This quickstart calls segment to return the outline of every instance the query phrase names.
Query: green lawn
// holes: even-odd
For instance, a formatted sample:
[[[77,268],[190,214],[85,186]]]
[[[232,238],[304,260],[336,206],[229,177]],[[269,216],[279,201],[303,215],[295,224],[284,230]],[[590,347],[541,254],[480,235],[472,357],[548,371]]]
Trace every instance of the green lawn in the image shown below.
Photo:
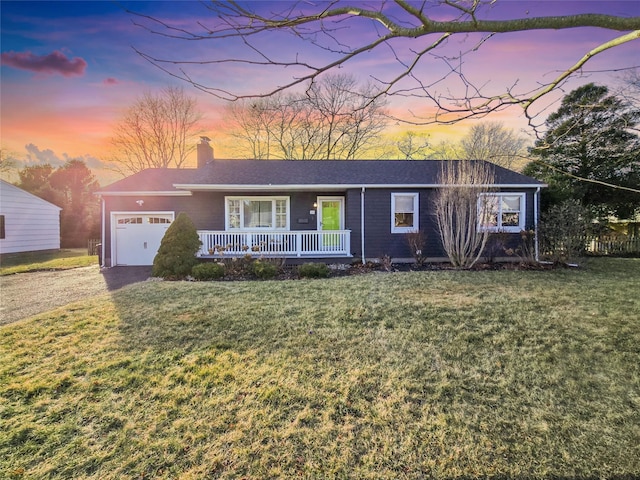
[[[548,271],[516,271],[379,273],[322,280],[258,282],[146,282],[0,328],[0,478],[97,479],[146,478],[351,478],[364,479],[475,478],[630,478],[640,475],[640,259],[595,259],[585,268]]]
[[[98,264],[98,255],[91,256],[87,254],[87,248],[82,249],[62,249],[57,251],[33,252],[6,255],[0,263],[0,276],[42,270],[61,270],[93,265]]]

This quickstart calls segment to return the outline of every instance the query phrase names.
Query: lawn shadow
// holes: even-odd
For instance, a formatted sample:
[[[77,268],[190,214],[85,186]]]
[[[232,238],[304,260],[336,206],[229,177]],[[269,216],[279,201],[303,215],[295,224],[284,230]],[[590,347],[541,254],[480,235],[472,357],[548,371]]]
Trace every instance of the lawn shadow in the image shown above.
[[[107,287],[108,291],[114,291],[131,284],[145,281],[151,277],[152,266],[117,266],[115,267],[109,267],[101,268],[100,272],[103,277]]]

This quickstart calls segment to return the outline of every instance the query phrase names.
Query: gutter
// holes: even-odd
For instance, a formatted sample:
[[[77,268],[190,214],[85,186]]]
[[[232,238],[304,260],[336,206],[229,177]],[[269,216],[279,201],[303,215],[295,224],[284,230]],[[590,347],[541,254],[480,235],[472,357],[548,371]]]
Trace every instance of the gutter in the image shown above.
[[[365,249],[365,186],[362,186],[361,189],[361,250],[362,262],[363,266],[366,262]]]
[[[430,184],[420,183],[410,184],[296,184],[173,184],[174,188],[179,191],[195,192],[196,191],[279,191],[283,190],[294,191],[312,191],[316,190],[333,191],[341,191],[349,189],[367,188],[374,189],[387,189],[434,188],[451,187],[451,185],[438,183]],[[480,188],[511,188],[515,189],[530,188],[536,188],[546,185],[536,184],[491,184],[487,185],[454,185],[456,186]],[[144,192],[101,192],[101,194],[110,195],[140,195]],[[145,192],[149,195],[161,194],[170,195],[176,195],[180,192]]]
[[[101,263],[100,267],[105,267],[105,255],[106,243],[105,230],[106,226],[105,215],[106,215],[105,210],[106,210],[105,205],[105,198],[101,196],[102,209],[101,207],[102,212],[101,219],[101,259]]]
[[[539,207],[541,187],[538,187],[534,195],[535,200],[534,203],[534,224],[535,246],[535,261],[539,263],[539,239],[538,228],[539,218],[538,220],[539,212]]]

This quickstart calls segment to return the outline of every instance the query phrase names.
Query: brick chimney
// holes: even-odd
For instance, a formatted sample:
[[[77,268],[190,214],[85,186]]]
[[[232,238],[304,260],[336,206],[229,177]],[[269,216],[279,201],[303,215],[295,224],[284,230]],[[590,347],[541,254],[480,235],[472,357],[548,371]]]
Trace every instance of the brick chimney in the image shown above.
[[[197,146],[197,168],[201,168],[212,162],[214,158],[213,148],[209,144],[210,140],[211,139],[205,136],[200,136],[201,141]]]

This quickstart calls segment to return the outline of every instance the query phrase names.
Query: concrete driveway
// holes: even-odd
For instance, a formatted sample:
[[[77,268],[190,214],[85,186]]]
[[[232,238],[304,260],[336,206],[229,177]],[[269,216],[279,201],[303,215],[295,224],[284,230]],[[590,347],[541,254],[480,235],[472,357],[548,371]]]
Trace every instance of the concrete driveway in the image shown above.
[[[151,273],[151,267],[117,267],[100,269],[97,265],[67,270],[34,272],[0,276],[0,326],[77,301],[109,292],[130,284],[147,280]]]

